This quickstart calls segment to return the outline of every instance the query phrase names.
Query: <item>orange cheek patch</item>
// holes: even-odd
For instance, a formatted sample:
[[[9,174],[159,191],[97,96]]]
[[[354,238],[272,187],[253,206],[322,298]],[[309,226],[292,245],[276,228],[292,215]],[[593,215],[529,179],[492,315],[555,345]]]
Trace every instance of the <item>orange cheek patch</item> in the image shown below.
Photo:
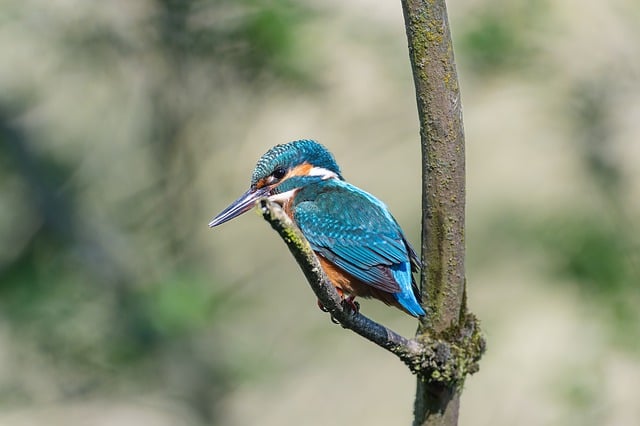
[[[291,169],[287,175],[283,180],[294,176],[307,176],[313,167],[310,163],[304,163]]]

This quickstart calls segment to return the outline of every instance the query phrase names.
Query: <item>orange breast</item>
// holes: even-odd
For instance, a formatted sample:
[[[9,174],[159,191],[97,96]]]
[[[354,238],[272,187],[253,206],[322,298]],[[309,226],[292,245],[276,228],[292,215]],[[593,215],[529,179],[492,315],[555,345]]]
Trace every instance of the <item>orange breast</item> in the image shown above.
[[[341,297],[345,298],[345,294],[350,295],[367,298],[374,298],[379,300],[388,305],[394,306],[406,312],[406,310],[398,303],[393,294],[376,288],[361,281],[332,263],[317,253],[317,256],[323,269]]]

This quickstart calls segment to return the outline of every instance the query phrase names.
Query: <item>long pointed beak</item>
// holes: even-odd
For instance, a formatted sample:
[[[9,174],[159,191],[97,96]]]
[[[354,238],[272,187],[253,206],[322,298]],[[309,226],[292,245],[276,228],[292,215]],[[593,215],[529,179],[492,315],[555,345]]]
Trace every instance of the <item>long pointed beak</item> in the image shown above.
[[[258,189],[250,189],[241,196],[215,217],[212,220],[209,224],[209,227],[214,227],[226,222],[246,212],[252,208],[258,200],[268,194],[269,188],[266,187]]]

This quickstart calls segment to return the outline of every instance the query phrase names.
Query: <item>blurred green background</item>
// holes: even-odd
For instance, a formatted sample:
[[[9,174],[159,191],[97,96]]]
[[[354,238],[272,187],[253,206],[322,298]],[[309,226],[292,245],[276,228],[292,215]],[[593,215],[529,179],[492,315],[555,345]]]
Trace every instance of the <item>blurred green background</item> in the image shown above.
[[[384,199],[417,247],[419,239],[420,173],[417,115],[399,1],[227,0],[56,1],[4,0],[0,5],[0,423],[4,425],[241,425],[410,424],[415,379],[390,355],[334,325],[316,308],[314,297],[281,241],[255,213],[211,231],[206,226],[210,218],[246,189],[254,163],[271,145],[300,138],[316,138],[333,150],[348,180]],[[640,167],[640,3],[633,0],[595,1],[460,0],[448,2],[463,96],[467,143],[468,195],[468,274],[470,307],[481,318],[490,344],[479,373],[468,379],[461,406],[461,425],[639,425],[640,341]],[[415,331],[413,319],[373,302],[363,302],[364,312],[409,336]]]

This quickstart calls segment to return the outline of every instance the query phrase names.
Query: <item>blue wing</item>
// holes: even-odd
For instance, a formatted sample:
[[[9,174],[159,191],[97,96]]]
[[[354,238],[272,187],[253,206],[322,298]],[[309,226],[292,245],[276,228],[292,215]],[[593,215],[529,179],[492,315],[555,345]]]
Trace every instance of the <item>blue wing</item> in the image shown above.
[[[402,294],[414,300],[411,266],[418,267],[417,257],[406,241],[399,226],[383,203],[371,195],[343,181],[333,180],[305,187],[295,196],[293,214],[296,222],[314,250],[333,263],[360,280],[369,285],[390,293],[402,293],[396,297],[404,306]]]

